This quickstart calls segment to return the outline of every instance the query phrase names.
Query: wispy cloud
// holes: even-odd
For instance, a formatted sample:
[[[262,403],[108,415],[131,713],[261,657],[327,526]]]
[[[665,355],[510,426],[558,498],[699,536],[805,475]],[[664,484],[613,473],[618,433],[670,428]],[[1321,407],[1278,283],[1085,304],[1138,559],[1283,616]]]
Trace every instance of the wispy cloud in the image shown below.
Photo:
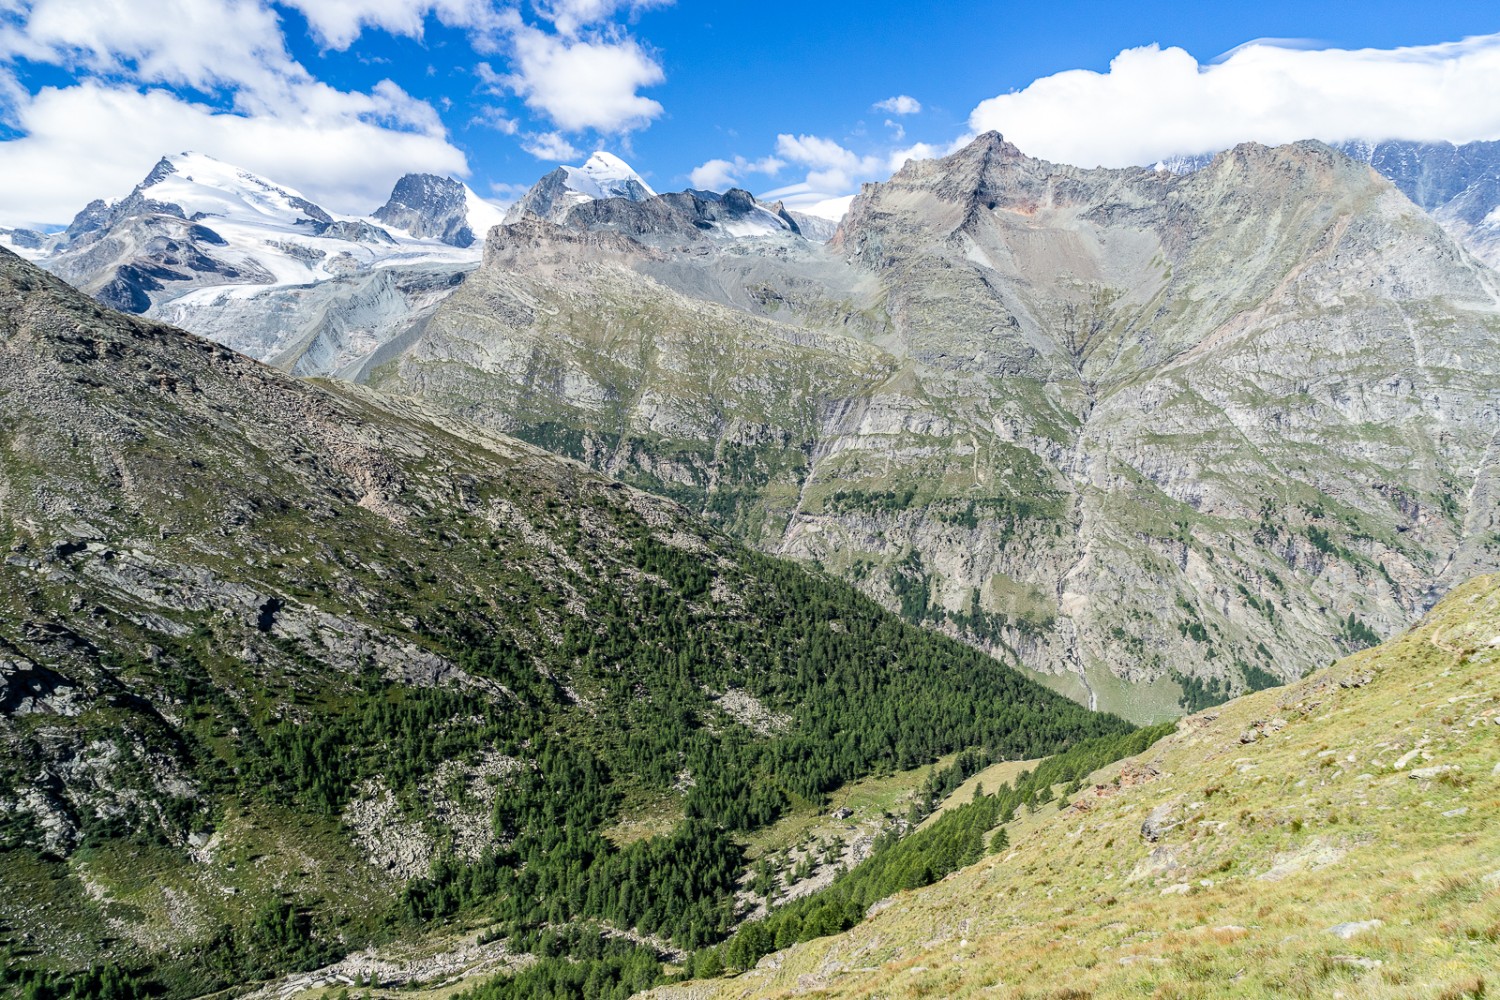
[[[295,8],[303,14],[316,37],[329,48],[345,50],[367,29],[382,30],[394,35],[422,38],[427,16],[433,16],[446,26],[468,29],[481,49],[495,49],[504,27],[500,10],[492,0],[280,0],[287,6]]]
[[[553,23],[558,31],[567,36],[577,36],[583,29],[611,19],[622,11],[631,13],[653,7],[670,6],[673,0],[538,0],[535,6],[541,17]]]

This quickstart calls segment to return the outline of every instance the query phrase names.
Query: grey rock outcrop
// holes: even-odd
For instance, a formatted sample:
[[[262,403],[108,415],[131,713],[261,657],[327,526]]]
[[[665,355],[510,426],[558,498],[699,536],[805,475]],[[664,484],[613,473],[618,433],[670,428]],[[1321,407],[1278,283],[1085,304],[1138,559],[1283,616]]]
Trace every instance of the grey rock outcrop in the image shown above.
[[[387,203],[371,214],[373,218],[390,226],[404,230],[419,238],[435,238],[446,244],[461,248],[471,247],[478,238],[469,224],[466,190],[462,183],[452,179],[426,174],[407,174],[397,182]]]

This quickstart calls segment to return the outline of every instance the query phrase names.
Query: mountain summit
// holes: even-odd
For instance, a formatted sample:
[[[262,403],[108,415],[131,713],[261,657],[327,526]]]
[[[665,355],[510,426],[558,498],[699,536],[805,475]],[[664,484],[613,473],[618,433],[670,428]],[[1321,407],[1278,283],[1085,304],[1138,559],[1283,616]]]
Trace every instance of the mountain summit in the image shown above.
[[[374,219],[421,239],[430,238],[458,248],[469,248],[503,218],[500,210],[481,199],[465,185],[455,180],[428,174],[407,174],[398,181],[388,202],[371,214]]]
[[[149,313],[260,359],[306,375],[332,374],[361,358],[434,305],[481,259],[477,240],[501,219],[501,212],[457,181],[422,175],[404,177],[376,218],[335,215],[290,187],[201,153],[185,152],[162,157],[126,197],[113,201],[97,199],[80,212],[64,233],[44,238],[25,233],[0,234],[1,239],[104,304],[132,313]]]
[[[593,201],[616,198],[639,202],[655,197],[656,193],[627,163],[610,153],[600,151],[595,153],[581,166],[561,166],[546,175],[507,213],[506,221],[514,222],[529,214],[561,223],[573,207]]]

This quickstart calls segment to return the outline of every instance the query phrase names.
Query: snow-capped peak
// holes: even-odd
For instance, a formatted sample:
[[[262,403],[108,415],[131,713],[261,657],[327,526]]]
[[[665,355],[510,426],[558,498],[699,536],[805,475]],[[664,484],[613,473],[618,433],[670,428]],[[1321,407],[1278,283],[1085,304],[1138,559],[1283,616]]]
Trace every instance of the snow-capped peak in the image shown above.
[[[491,202],[484,199],[465,184],[464,189],[469,224],[477,239],[484,240],[492,227],[504,223],[505,210]]]
[[[655,197],[656,193],[629,165],[615,155],[602,151],[594,153],[582,166],[561,166],[542,178],[507,214],[506,221],[515,221],[527,213],[561,223],[573,207],[593,201],[618,198],[639,202]]]
[[[562,168],[569,174],[573,189],[577,192],[594,198],[617,197],[629,197],[637,201],[631,186],[636,186],[649,198],[657,193],[622,159],[605,151],[597,151],[580,167],[568,167]]]
[[[184,152],[163,158],[137,189],[142,196],[156,202],[179,206],[187,218],[200,216],[246,222],[275,222],[285,224],[309,218],[322,222],[332,221],[328,214],[295,191],[278,185],[260,176],[200,153]]]

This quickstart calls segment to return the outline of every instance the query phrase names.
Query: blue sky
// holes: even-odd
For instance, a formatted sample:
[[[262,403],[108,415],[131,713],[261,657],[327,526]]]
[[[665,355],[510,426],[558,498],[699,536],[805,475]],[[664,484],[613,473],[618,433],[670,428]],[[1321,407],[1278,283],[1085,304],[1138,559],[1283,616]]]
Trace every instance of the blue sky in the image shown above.
[[[294,186],[338,212],[369,212],[405,170],[459,175],[483,196],[508,201],[557,162],[577,162],[597,147],[623,155],[658,189],[735,184],[831,212],[861,181],[882,179],[909,156],[939,155],[983,128],[999,128],[1029,152],[1083,165],[1145,163],[1172,152],[1202,152],[1248,139],[1272,142],[1303,138],[1500,139],[1500,13],[1490,4],[1260,2],[1255,4],[1111,3],[747,3],[644,0],[230,0],[0,0],[1,223],[62,224],[91,197],[121,197],[163,152],[195,148]]]

